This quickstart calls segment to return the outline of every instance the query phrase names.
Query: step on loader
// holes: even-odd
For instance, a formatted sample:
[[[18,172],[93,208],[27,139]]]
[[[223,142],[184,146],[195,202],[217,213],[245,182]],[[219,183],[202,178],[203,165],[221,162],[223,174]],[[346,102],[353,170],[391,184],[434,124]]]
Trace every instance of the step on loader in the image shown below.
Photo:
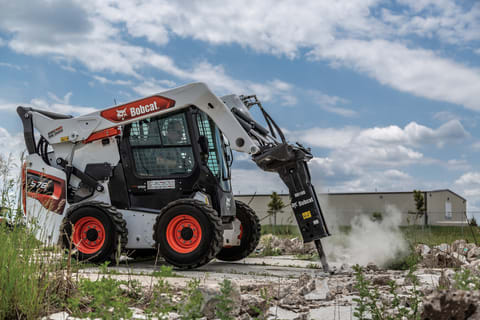
[[[48,244],[60,244],[75,251],[77,259],[99,262],[111,259],[116,252],[155,250],[169,263],[179,268],[197,268],[216,258],[225,261],[239,261],[254,251],[260,239],[260,222],[254,211],[246,204],[234,199],[231,184],[232,149],[250,155],[261,170],[277,173],[289,189],[292,208],[305,243],[315,241],[324,269],[329,270],[320,240],[329,234],[311,179],[307,163],[313,157],[309,150],[301,145],[288,143],[282,131],[265,110],[256,97],[231,95],[218,98],[204,83],[193,83],[138,100],[77,117],[19,106],[17,111],[23,123],[25,141],[28,153],[22,171],[23,190],[22,194],[23,208],[29,226],[33,227],[37,238]],[[250,110],[258,106],[265,127],[254,119]]]

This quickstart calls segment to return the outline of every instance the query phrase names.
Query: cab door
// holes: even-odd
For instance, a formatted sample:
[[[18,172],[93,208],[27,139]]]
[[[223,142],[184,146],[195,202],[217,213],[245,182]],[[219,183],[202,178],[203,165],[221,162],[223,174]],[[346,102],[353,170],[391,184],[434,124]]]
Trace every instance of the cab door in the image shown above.
[[[130,203],[130,207],[134,209],[149,209],[157,211],[170,202],[188,195],[192,192],[192,185],[191,181],[195,181],[198,167],[194,150],[190,115],[189,111],[166,116],[150,118],[134,122],[125,127],[124,134],[121,144],[121,152]]]

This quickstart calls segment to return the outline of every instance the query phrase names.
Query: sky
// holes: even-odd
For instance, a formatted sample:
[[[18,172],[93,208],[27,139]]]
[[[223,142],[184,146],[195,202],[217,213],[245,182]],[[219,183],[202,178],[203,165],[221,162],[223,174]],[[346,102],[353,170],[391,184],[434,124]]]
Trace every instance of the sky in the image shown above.
[[[309,162],[313,181],[319,192],[370,192],[450,189],[466,198],[469,214],[480,216],[480,3],[476,1],[428,0],[352,0],[258,1],[113,1],[93,0],[71,1],[12,1],[0,0],[0,153],[18,155],[24,148],[21,124],[14,108],[19,105],[78,115],[154,94],[170,88],[197,81],[205,82],[219,96],[227,94],[256,94],[270,114],[285,131],[289,140],[311,147],[315,157]],[[261,172],[245,154],[236,154],[233,174],[234,194],[287,192],[275,174]]]

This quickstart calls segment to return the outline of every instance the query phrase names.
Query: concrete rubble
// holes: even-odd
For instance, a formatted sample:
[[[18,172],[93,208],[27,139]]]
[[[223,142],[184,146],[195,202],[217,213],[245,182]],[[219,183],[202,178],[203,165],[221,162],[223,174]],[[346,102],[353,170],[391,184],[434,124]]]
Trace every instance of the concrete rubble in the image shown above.
[[[355,286],[357,282],[352,266],[347,264],[337,265],[335,274],[329,275],[322,272],[318,262],[300,260],[292,256],[285,256],[248,258],[239,263],[233,264],[215,262],[194,271],[175,271],[183,277],[166,278],[176,289],[179,296],[190,278],[201,279],[200,289],[204,297],[203,312],[206,319],[214,319],[220,282],[227,277],[232,281],[233,289],[230,297],[234,302],[235,307],[233,312],[236,319],[330,319],[353,319],[359,293]],[[479,292],[455,290],[458,271],[467,270],[480,276],[480,247],[461,239],[450,244],[443,244],[432,247],[420,243],[414,250],[420,260],[414,273],[407,270],[387,270],[372,263],[363,266],[363,274],[370,288],[376,288],[379,294],[377,303],[381,306],[386,306],[386,313],[393,313],[395,308],[409,307],[412,292],[419,290],[419,305],[422,319],[480,319]],[[269,242],[286,254],[307,254],[310,249],[300,247],[297,239],[283,239],[272,236]],[[156,266],[145,263],[129,269],[129,277],[138,270],[140,281],[145,276],[145,283],[151,283],[148,273],[155,270]],[[134,319],[146,319],[147,317],[141,309],[134,309]],[[66,312],[52,315],[48,319],[71,319]],[[392,286],[394,286],[399,305],[393,308]],[[180,315],[172,312],[168,315],[168,319],[179,319]],[[84,270],[82,276],[87,276],[96,270]],[[119,273],[123,272],[121,267],[112,268]],[[266,249],[260,246],[259,250]]]

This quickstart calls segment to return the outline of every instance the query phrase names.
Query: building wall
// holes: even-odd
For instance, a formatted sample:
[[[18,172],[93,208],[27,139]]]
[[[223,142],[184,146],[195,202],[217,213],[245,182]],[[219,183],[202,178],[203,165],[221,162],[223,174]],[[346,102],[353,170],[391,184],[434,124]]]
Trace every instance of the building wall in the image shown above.
[[[450,191],[438,191],[434,192],[427,192],[427,203],[429,220],[429,224],[436,225],[453,225],[458,224],[459,221],[465,221],[466,209],[466,200],[458,196]],[[446,210],[446,202],[450,202],[452,211],[451,218],[448,217]]]
[[[400,225],[424,224],[424,218],[415,216],[416,208],[412,192],[400,192],[396,193],[353,193],[319,194],[318,196],[323,213],[328,224],[343,225],[350,225],[355,216],[364,215],[371,217],[374,212],[380,212],[384,217],[389,214],[400,215]],[[462,198],[448,190],[426,192],[428,223],[432,225],[457,225],[465,222],[466,201]],[[257,212],[262,224],[273,224],[273,218],[268,216],[268,204],[270,200],[270,195],[257,195],[252,199],[252,195],[237,195],[235,198],[246,203],[251,201],[250,206]],[[296,224],[291,208],[288,206],[277,215],[277,224]],[[450,220],[446,216],[446,207],[445,202],[450,202],[452,214]],[[286,195],[280,195],[283,201],[287,206],[290,202],[290,198]]]

